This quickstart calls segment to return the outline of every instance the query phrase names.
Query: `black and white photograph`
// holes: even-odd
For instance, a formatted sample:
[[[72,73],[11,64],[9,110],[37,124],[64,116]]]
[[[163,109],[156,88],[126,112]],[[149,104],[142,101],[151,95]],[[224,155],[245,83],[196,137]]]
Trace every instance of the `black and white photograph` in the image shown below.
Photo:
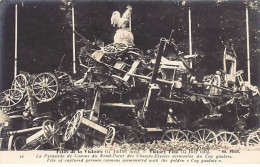
[[[15,158],[19,162],[30,163],[34,161],[41,163],[242,163],[259,163],[260,149],[260,67],[260,2],[256,0],[151,0],[39,0],[0,0],[0,163],[12,163],[11,158]],[[249,155],[247,159],[242,156]]]

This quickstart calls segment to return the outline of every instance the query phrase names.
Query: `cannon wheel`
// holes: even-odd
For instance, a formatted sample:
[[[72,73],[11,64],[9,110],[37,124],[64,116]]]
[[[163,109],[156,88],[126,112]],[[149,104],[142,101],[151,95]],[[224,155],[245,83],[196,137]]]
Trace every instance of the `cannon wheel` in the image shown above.
[[[14,140],[13,147],[15,151],[19,150],[23,150],[26,144],[26,137],[24,136],[20,136],[18,137]]]
[[[19,76],[18,74],[14,80],[13,80],[12,84],[11,89],[14,89],[22,91],[23,94],[26,90],[27,84],[27,79],[25,75],[21,74],[19,74]]]
[[[188,137],[187,136],[183,131],[176,129],[168,129],[170,130],[166,130],[163,134],[161,138],[161,142],[169,142],[184,141],[188,141]]]
[[[211,143],[217,143],[217,137],[215,133],[211,130],[207,129],[200,129],[196,131],[191,135],[190,141],[193,142]]]
[[[240,140],[234,133],[230,132],[221,132],[217,135],[218,143],[225,145],[240,145]]]
[[[81,123],[83,116],[83,110],[78,110],[74,116],[73,116],[69,122],[65,132],[64,141],[67,141],[71,139],[74,134],[75,134],[79,127]]]
[[[113,43],[106,45],[104,48],[104,53],[107,54],[116,54],[124,51],[129,47],[125,44],[121,43]]]
[[[47,121],[44,121],[42,127],[44,135],[45,138],[50,145],[55,148],[59,148],[60,146],[61,141],[62,143],[61,137],[59,135],[61,129],[59,125],[53,121],[49,120],[45,120]]]
[[[48,102],[55,98],[58,93],[58,81],[56,77],[53,74],[49,73],[42,73],[38,75],[37,75],[34,80],[32,86],[33,94],[37,100],[38,100],[41,102]]]
[[[115,129],[116,128],[109,126],[108,128],[108,132],[105,139],[105,144],[104,142],[105,146],[111,145],[113,143],[115,136],[115,132],[116,134]]]
[[[7,90],[6,90],[0,93],[0,107],[3,108],[1,107],[5,108],[14,106],[20,102],[23,98],[23,94],[22,91],[14,89],[9,89]]]
[[[247,139],[247,144],[246,142],[247,146],[251,147],[255,147],[259,148],[260,146],[260,130],[256,131],[250,134],[248,138]]]
[[[131,128],[121,127],[117,130],[116,131],[114,140],[114,144],[115,143],[119,145],[126,144],[126,143],[128,144],[145,143],[146,141],[145,137],[139,130]]]

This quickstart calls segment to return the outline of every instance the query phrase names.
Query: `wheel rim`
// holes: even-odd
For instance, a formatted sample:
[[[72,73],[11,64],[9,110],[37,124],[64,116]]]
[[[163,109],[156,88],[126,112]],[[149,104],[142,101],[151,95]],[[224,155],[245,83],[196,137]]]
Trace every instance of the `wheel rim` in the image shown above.
[[[193,133],[193,132],[189,130],[182,130],[182,132],[183,132],[187,135],[188,139],[189,141],[191,137]]]
[[[217,139],[216,134],[212,131],[208,129],[201,129],[196,131],[192,134],[191,139],[192,142],[196,142],[201,143],[199,142],[206,143],[217,143]]]
[[[234,133],[230,132],[222,132],[217,135],[218,143],[224,145],[240,145],[240,140]]]
[[[250,134],[247,140],[247,146],[251,147],[255,147],[259,148],[260,146],[260,131],[258,131],[260,130],[256,131]]]
[[[59,134],[60,130],[60,126],[53,121],[49,120],[47,120],[43,122],[43,128],[44,136],[47,141],[51,146],[56,147],[60,147],[61,139],[60,135]]]
[[[132,144],[141,143],[145,143],[146,140],[145,139],[144,135],[142,134],[137,130],[130,128],[132,129],[121,128],[123,129],[117,130],[115,134],[114,143],[121,145],[124,144]]]
[[[110,126],[108,128],[108,132],[105,139],[105,143],[106,147],[107,145],[111,145],[113,143],[115,135],[115,128]]]
[[[23,95],[22,91],[13,89],[9,89],[4,91],[0,94],[0,107],[6,108],[7,107],[11,107],[17,104],[22,100],[23,96]]]
[[[171,142],[186,141],[188,141],[188,137],[187,136],[183,131],[175,129],[170,129],[166,131],[165,131],[162,136],[161,141],[162,142],[166,142],[164,143]]]
[[[53,74],[49,73],[43,73],[41,74],[40,74],[34,79],[32,87],[35,98],[41,102],[46,102],[50,101],[54,98],[55,98],[58,92],[58,81],[56,77]]]
[[[129,47],[125,44],[121,43],[112,43],[110,44],[105,46],[104,49],[104,53],[109,54],[114,54],[119,53],[124,51]]]
[[[12,84],[11,89],[14,89],[22,91],[24,93],[26,90],[27,83],[27,79],[25,75],[21,74],[19,74],[19,76],[18,74],[14,80],[13,80]]]
[[[17,137],[14,141],[13,147],[15,151],[18,150],[23,150],[26,145],[26,137],[22,136],[18,136],[20,137]]]
[[[65,132],[64,141],[66,141],[70,140],[75,133],[78,129],[81,123],[83,116],[83,110],[78,110],[76,113],[69,122],[68,126],[67,127]]]

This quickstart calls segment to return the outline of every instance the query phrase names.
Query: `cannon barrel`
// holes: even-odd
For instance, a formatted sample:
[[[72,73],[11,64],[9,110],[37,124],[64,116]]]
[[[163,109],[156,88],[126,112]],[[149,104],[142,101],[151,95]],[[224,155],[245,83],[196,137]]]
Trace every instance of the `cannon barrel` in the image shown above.
[[[166,40],[162,38],[161,37],[160,41],[158,53],[156,57],[156,61],[154,66],[151,79],[150,83],[156,83],[156,81],[158,73],[161,60],[162,57],[164,53]]]
[[[36,127],[25,129],[15,131],[11,131],[7,132],[8,135],[12,135],[24,133],[30,132],[38,130],[41,130],[42,129],[42,125],[41,127]]]

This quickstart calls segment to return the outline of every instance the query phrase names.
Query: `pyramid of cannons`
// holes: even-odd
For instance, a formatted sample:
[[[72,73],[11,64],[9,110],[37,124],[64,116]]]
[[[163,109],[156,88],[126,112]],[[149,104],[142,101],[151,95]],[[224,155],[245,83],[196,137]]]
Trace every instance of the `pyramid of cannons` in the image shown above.
[[[142,143],[155,141],[168,142],[189,141],[187,142],[218,143],[228,145],[237,145],[244,144],[248,146],[259,146],[260,141],[259,120],[259,92],[257,87],[251,85],[242,78],[243,70],[236,70],[236,54],[231,44],[225,45],[223,57],[223,69],[218,70],[215,74],[202,76],[200,72],[192,67],[193,60],[200,58],[200,55],[185,55],[179,50],[172,37],[173,30],[168,39],[161,38],[158,45],[144,53],[134,46],[132,34],[129,29],[122,27],[116,33],[114,43],[102,46],[90,42],[82,37],[85,44],[81,49],[78,57],[79,67],[75,75],[70,75],[62,71],[46,72],[35,75],[24,72],[20,72],[12,83],[11,88],[0,93],[0,107],[1,111],[0,120],[0,150],[7,150],[78,149],[87,147],[106,146],[116,144],[120,145],[126,143]],[[119,34],[124,34],[125,38],[118,38]]]

